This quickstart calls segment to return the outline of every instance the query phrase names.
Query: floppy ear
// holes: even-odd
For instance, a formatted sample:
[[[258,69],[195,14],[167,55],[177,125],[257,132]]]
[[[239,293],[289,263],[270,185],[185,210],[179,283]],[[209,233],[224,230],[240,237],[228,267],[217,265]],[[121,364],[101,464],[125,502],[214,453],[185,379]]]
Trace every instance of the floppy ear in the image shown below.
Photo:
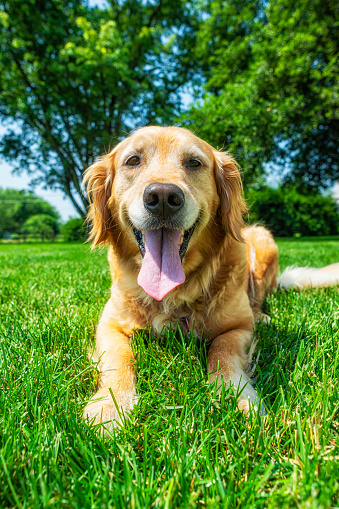
[[[113,220],[109,206],[109,202],[111,195],[114,167],[112,153],[102,157],[98,162],[88,168],[84,175],[83,182],[87,187],[88,198],[90,205],[87,217],[87,221],[90,225],[90,231],[89,238],[92,242],[92,249],[100,244],[109,240],[110,234],[114,228]]]
[[[215,170],[217,190],[220,200],[219,210],[221,223],[224,229],[237,241],[244,242],[240,231],[244,226],[243,216],[247,211],[247,207],[243,197],[243,189],[241,177],[239,171],[239,167],[235,160],[226,152],[222,152],[214,151],[215,161]]]

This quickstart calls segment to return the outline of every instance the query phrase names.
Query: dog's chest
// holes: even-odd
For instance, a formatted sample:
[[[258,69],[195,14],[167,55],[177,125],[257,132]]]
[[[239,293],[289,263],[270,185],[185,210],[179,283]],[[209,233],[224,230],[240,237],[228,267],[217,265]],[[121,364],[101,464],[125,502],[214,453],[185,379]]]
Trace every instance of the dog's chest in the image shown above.
[[[169,312],[159,312],[152,317],[151,324],[152,327],[156,333],[160,334],[166,326],[174,331],[180,329],[183,334],[192,334],[201,337],[204,328],[202,318],[191,306],[181,306],[176,309]]]

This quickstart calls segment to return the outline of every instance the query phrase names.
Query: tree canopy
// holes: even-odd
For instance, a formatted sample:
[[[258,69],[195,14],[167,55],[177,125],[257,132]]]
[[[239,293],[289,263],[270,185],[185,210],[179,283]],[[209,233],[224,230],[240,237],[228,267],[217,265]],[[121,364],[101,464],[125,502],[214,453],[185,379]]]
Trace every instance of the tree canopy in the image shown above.
[[[202,3],[207,15],[198,28],[197,41],[197,51],[206,77],[205,96],[187,115],[188,123],[210,141],[230,148],[246,169],[248,178],[252,179],[262,172],[264,162],[280,163],[284,173],[285,181],[293,181],[299,188],[326,187],[339,178],[338,130],[338,36],[336,11],[337,5],[331,0],[280,0],[265,2],[259,0],[208,0]]]
[[[154,2],[138,0],[112,1],[107,9],[92,8],[82,1],[56,0],[43,2],[39,0],[9,0],[0,2],[0,118],[9,125],[15,120],[19,127],[9,130],[0,143],[0,153],[22,170],[32,173],[33,180],[52,188],[59,188],[69,196],[78,212],[85,215],[87,200],[81,185],[82,173],[95,159],[122,138],[133,128],[150,123],[172,122],[180,113],[179,91],[193,78],[194,70],[190,58],[195,20],[190,14],[190,4],[183,0],[161,0]]]
[[[144,125],[178,123],[186,125],[214,145],[231,150],[246,172],[245,184],[259,182],[268,162],[280,167],[282,177],[299,189],[324,188],[339,178],[338,133],[338,38],[336,6],[333,0],[202,0],[195,2],[180,0],[111,0],[106,8],[90,7],[85,1],[55,0],[0,0],[0,121],[9,129],[0,142],[0,154],[16,166],[17,170],[31,172],[33,182],[60,189],[69,197],[79,214],[85,214],[88,201],[81,184],[83,171],[101,154],[107,151],[134,128]],[[197,103],[185,113],[183,107],[186,91],[196,95]]]

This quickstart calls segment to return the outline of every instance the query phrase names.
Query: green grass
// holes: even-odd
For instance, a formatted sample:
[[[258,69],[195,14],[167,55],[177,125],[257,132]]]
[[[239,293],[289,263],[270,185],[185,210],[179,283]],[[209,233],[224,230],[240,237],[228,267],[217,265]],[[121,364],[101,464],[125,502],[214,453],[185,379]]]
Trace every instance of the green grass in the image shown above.
[[[259,324],[256,331],[260,352],[257,374],[257,386],[270,413],[261,423],[256,414],[247,418],[237,410],[235,398],[211,393],[206,376],[206,352],[193,339],[177,338],[169,332],[157,343],[147,331],[136,336],[134,344],[137,359],[139,403],[130,420],[120,431],[106,441],[96,434],[81,420],[84,403],[95,391],[97,372],[88,357],[99,315],[109,295],[110,281],[105,251],[88,252],[88,246],[59,244],[55,245],[0,245],[0,360],[1,364],[0,399],[0,507],[133,508],[219,507],[232,508],[331,508],[339,505],[338,386],[339,288],[293,292],[279,292],[267,299],[266,306],[273,320],[270,325]],[[291,264],[321,266],[338,260],[339,240],[305,241],[279,241],[281,267]]]

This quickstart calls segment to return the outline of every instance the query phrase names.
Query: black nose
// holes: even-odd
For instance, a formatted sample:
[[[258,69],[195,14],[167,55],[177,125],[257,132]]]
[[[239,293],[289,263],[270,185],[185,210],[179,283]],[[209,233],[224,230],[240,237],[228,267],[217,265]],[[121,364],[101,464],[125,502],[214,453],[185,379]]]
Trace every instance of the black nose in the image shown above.
[[[175,214],[177,212],[183,207],[185,200],[184,192],[177,186],[173,184],[157,183],[153,183],[146,188],[143,195],[144,205],[152,214],[165,218]]]

